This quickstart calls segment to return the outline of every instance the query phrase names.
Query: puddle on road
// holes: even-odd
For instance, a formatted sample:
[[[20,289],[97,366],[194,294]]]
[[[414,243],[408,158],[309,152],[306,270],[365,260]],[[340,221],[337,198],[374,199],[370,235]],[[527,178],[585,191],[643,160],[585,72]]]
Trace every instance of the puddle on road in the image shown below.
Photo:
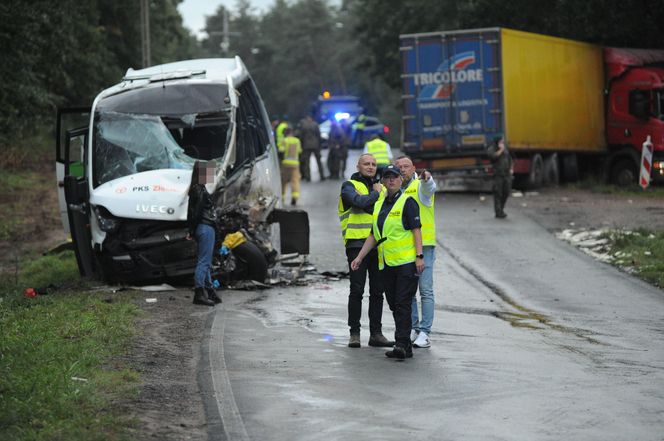
[[[506,304],[513,308],[518,312],[508,311],[491,311],[478,309],[473,311],[458,311],[470,313],[490,315],[507,322],[514,327],[535,330],[544,330],[548,329],[553,330],[582,339],[593,344],[604,344],[588,335],[596,334],[590,330],[568,327],[553,322],[551,317],[524,306],[520,304],[510,296],[500,287],[486,279],[477,271],[463,261],[454,253],[448,248],[439,243],[452,259],[492,293],[498,297]]]

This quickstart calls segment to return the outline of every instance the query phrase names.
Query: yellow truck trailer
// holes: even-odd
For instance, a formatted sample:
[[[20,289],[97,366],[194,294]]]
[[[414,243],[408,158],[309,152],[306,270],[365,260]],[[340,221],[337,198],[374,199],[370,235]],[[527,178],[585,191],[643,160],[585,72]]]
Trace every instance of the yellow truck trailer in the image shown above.
[[[497,135],[504,135],[514,159],[514,173],[533,188],[547,182],[558,182],[560,176],[569,180],[577,179],[579,165],[604,166],[609,178],[620,183],[635,183],[642,144],[649,134],[653,140],[657,170],[653,170],[653,180],[664,174],[664,85],[664,69],[656,63],[664,62],[664,51],[611,49],[572,40],[501,28],[490,28],[403,35],[400,38],[403,92],[402,149],[415,159],[418,167],[432,170],[442,188],[454,188],[462,177],[466,187],[485,188],[492,174],[486,151],[487,147]]]

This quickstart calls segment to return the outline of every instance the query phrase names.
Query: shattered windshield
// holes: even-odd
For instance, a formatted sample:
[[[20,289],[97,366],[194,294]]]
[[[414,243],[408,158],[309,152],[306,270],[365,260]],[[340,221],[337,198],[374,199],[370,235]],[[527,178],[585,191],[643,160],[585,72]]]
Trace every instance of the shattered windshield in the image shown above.
[[[159,116],[126,114],[114,112],[107,112],[97,114],[95,125],[94,169],[96,186],[118,178],[146,171],[165,169],[191,169],[195,161],[194,157],[188,156]]]

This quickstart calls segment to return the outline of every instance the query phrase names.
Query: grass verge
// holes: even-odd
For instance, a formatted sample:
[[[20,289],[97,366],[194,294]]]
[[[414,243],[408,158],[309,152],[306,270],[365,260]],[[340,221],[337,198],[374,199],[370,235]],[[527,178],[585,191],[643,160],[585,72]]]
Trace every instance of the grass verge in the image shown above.
[[[659,287],[664,289],[664,231],[655,232],[644,229],[639,229],[634,231],[620,230],[613,230],[603,234],[609,241],[610,253],[612,257],[612,263]]]
[[[628,187],[622,187],[609,184],[598,178],[594,178],[590,177],[576,183],[566,184],[567,188],[574,189],[581,189],[590,191],[594,193],[643,198],[664,198],[664,186],[651,186],[644,190],[636,184]]]
[[[22,266],[17,278],[3,277],[0,288],[0,439],[25,440],[128,440],[126,429],[133,424],[115,403],[137,393],[137,374],[121,365],[108,366],[110,358],[125,351],[131,339],[134,319],[139,309],[126,298],[104,299],[90,291],[79,277],[73,252],[35,259]],[[22,290],[26,287],[35,287],[44,294],[33,298],[24,297]]]

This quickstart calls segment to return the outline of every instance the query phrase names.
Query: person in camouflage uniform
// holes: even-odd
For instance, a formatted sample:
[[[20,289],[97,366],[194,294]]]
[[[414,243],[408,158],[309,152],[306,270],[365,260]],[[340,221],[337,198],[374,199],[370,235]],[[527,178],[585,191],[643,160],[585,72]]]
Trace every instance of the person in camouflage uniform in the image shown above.
[[[494,179],[493,190],[495,218],[503,218],[507,217],[504,211],[504,207],[511,191],[513,168],[513,162],[508,149],[505,143],[503,135],[498,135],[493,139],[493,143],[489,147],[487,153],[492,163]]]

